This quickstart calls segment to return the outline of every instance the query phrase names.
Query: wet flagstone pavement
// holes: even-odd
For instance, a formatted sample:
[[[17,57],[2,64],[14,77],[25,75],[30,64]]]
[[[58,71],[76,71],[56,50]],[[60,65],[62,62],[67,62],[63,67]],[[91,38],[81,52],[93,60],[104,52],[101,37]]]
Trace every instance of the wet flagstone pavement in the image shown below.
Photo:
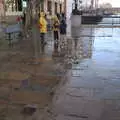
[[[72,33],[69,33],[67,40],[62,43],[62,49],[54,49],[53,40],[48,34],[48,43],[45,48],[42,52],[37,60],[40,64],[33,64],[34,61],[31,54],[32,54],[31,46],[24,44],[18,49],[18,45],[11,49],[1,50],[0,53],[1,56],[7,51],[7,56],[0,58],[1,65],[0,63],[0,120],[60,120],[120,120],[120,74],[120,67],[119,63],[120,59],[120,44],[119,37],[120,28],[90,28],[79,28],[73,29]],[[31,42],[26,40],[26,43]],[[24,48],[21,50],[22,46]]]
[[[5,49],[1,49],[0,54],[0,62],[3,64],[0,64],[1,69],[0,70],[0,120],[14,120],[16,119],[21,120],[26,119],[33,120],[33,119],[37,120],[41,118],[43,116],[44,108],[48,107],[50,102],[52,102],[52,98],[54,94],[54,91],[60,81],[60,80],[64,79],[66,71],[65,72],[64,67],[61,62],[58,62],[57,57],[58,55],[55,53],[57,56],[54,56],[54,51],[52,39],[52,37],[48,42],[44,52],[40,53],[40,57],[35,60],[36,62],[37,60],[38,64],[34,64],[34,59],[32,54],[33,54],[31,45],[29,40],[21,41],[20,45],[16,45],[15,44],[13,48],[8,48],[7,45]],[[33,111],[34,107],[35,109],[35,113],[33,114],[29,111]],[[25,107],[26,105],[30,106],[27,110]],[[27,44],[26,46],[24,45]],[[26,109],[25,111],[23,110]]]
[[[73,31],[74,41],[76,41],[75,49],[76,51],[74,54],[78,60],[76,60],[77,62],[73,62],[71,70],[69,70],[69,75],[68,79],[65,84],[60,86],[60,87],[57,91],[53,101],[53,110],[55,114],[55,119],[58,120],[119,120],[120,118],[120,64],[119,66],[120,58],[119,54],[120,52],[120,44],[119,35],[120,29],[118,28],[82,28],[84,29],[79,28],[79,32],[81,29],[82,36],[81,38],[79,33],[77,37],[77,35],[74,28]]]

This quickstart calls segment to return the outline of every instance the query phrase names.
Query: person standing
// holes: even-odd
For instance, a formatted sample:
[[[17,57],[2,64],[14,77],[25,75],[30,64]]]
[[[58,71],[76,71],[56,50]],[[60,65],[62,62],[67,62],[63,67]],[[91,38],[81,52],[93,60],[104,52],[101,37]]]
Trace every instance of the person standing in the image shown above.
[[[60,24],[59,20],[57,16],[54,16],[53,23],[53,28],[54,40],[54,44],[58,44],[59,38],[59,28]]]
[[[45,36],[47,32],[47,22],[45,18],[45,14],[46,13],[42,12],[40,14],[39,24],[40,32],[41,40],[41,44],[44,45],[46,44],[45,37]]]
[[[59,21],[60,21],[61,17],[60,13],[57,13],[56,15]]]
[[[61,52],[65,50],[64,49],[67,43],[66,36],[67,30],[67,26],[66,19],[64,13],[62,13],[60,24],[60,48]]]
[[[18,25],[21,26],[21,17],[19,16],[17,16],[16,20]]]
[[[55,15],[53,18],[53,24],[52,22],[53,27],[52,25],[53,31],[54,43],[54,47],[53,56],[58,56],[58,51],[59,37],[59,31],[60,23],[58,17]]]
[[[63,40],[66,35],[67,31],[67,26],[66,19],[64,13],[62,13],[62,16],[60,22],[60,36],[64,37],[63,38]]]
[[[26,21],[26,12],[24,12],[23,15],[23,24],[25,27]]]
[[[22,33],[24,37],[28,37],[27,32],[26,19],[26,13],[24,9],[22,16],[21,15],[22,25]]]

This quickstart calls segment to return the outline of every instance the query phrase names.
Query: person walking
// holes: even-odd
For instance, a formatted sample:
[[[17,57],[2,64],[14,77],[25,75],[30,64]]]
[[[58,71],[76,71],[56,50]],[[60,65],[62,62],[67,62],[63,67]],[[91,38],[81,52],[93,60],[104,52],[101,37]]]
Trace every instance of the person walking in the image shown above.
[[[22,17],[22,21],[23,27],[25,27],[26,19],[26,12],[24,10]]]
[[[41,41],[41,45],[45,45],[46,44],[45,37],[45,36],[47,32],[47,21],[46,21],[44,12],[41,12],[40,14],[39,25],[40,31]]]

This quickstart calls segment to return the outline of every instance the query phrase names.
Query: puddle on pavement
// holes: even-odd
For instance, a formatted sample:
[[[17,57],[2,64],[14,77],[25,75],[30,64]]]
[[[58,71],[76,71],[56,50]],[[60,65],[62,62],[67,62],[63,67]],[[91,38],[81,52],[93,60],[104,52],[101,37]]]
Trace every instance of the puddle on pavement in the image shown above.
[[[43,64],[37,66],[32,69],[34,65],[28,65],[19,64],[20,70],[7,73],[9,72],[0,72],[0,79],[12,79],[6,84],[11,83],[14,88],[9,90],[6,85],[6,89],[1,87],[0,92],[4,93],[1,97],[0,103],[5,102],[9,102],[15,104],[30,104],[34,103],[39,104],[42,106],[46,105],[52,98],[49,93],[50,89],[54,87],[61,80],[61,76],[64,76],[67,70],[71,71],[71,75],[67,77],[70,78],[65,80],[67,81],[66,86],[70,89],[65,93],[72,99],[81,97],[93,100],[96,98],[99,99],[120,99],[120,84],[119,80],[120,76],[119,73],[120,67],[119,63],[120,59],[120,47],[119,34],[120,30],[117,28],[79,28],[79,30],[72,29],[72,39],[66,42],[70,43],[63,46],[64,50],[62,51],[58,50],[54,50],[54,45],[50,40],[49,43],[48,52],[43,54],[49,54],[49,57],[44,56],[42,59],[37,60]],[[29,114],[31,115],[35,110],[32,107],[23,109],[22,113]],[[75,114],[70,114],[68,116],[79,118],[83,118],[87,119],[89,117]]]
[[[72,66],[72,70],[71,75],[72,77],[70,81],[68,86],[72,87],[91,88],[101,89],[105,90],[99,93],[98,91],[97,95],[94,94],[96,97],[101,96],[102,100],[103,99],[108,97],[110,99],[114,98],[116,99],[120,98],[119,96],[120,90],[119,92],[118,86],[119,82],[112,81],[113,77],[115,77],[117,72],[120,70],[120,66],[119,63],[120,59],[119,55],[120,51],[120,47],[119,34],[120,30],[117,28],[80,28],[82,29],[76,32],[75,29],[72,29],[72,38],[74,42],[74,46],[73,48],[74,52],[74,56],[77,56],[78,62],[77,64],[73,64]],[[108,83],[114,86],[115,87],[107,87],[109,86]],[[111,81],[107,83],[103,80],[109,81]],[[113,70],[115,72],[110,72]],[[113,76],[112,78],[111,80],[111,76]],[[119,76],[118,73],[117,76]],[[81,36],[82,34],[82,38]],[[115,94],[116,92],[116,96]]]

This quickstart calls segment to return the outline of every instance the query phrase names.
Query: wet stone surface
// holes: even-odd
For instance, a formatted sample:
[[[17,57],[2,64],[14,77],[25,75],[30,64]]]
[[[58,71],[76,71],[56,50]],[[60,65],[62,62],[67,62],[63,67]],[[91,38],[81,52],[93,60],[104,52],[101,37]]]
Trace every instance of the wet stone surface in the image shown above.
[[[119,66],[120,58],[120,47],[119,35],[120,29],[116,28],[94,28],[89,26],[88,28],[80,28],[75,35],[75,29],[76,28],[72,29],[74,32],[70,34],[75,36],[71,36],[69,35],[66,41],[59,41],[58,47],[54,47],[54,41],[49,37],[47,44],[41,52],[39,58],[35,60],[31,56],[31,45],[24,46],[25,43],[21,43],[23,48],[26,47],[26,49],[16,49],[8,50],[9,52],[8,56],[4,58],[0,57],[0,61],[3,63],[0,70],[0,120],[65,120],[120,120],[120,84],[119,80],[120,76],[120,64]],[[37,61],[40,64],[32,64]],[[51,33],[47,35],[52,37]]]
[[[0,120],[14,120],[16,119],[21,120],[25,119],[26,120],[38,120],[43,119],[45,118],[43,117],[48,115],[46,114],[50,112],[45,111],[46,105],[47,107],[50,103],[51,105],[53,95],[58,84],[64,77],[66,73],[66,71],[64,68],[64,64],[61,64],[59,58],[63,60],[64,62],[64,58],[58,55],[54,57],[54,56],[51,55],[55,52],[53,43],[52,38],[48,41],[47,47],[45,47],[45,51],[41,53],[39,58],[35,60],[33,57],[32,52],[30,40],[26,40],[21,42],[20,45],[18,45],[11,49],[8,48],[2,49],[0,56],[0,62],[2,63],[0,66],[1,67],[0,72],[0,93],[1,91],[0,98]],[[40,64],[35,64],[33,63],[37,61]],[[3,53],[5,53],[5,57],[2,56]],[[34,108],[34,105],[38,107]]]
[[[58,89],[54,98],[54,105],[53,109],[57,115],[56,120],[108,120],[106,119],[113,120],[119,120],[120,118],[119,103],[120,105],[120,93],[119,80],[120,74],[119,76],[120,68],[119,64],[120,58],[119,54],[120,52],[119,46],[120,44],[118,31],[119,33],[120,31],[118,28],[83,28],[79,34],[80,35],[81,33],[81,37],[77,36],[79,37],[77,39],[73,37],[74,45],[72,52],[72,61],[75,56],[77,60],[78,61],[76,65],[73,61],[71,67],[69,76],[68,77],[67,82]],[[73,30],[75,33],[74,29]]]

